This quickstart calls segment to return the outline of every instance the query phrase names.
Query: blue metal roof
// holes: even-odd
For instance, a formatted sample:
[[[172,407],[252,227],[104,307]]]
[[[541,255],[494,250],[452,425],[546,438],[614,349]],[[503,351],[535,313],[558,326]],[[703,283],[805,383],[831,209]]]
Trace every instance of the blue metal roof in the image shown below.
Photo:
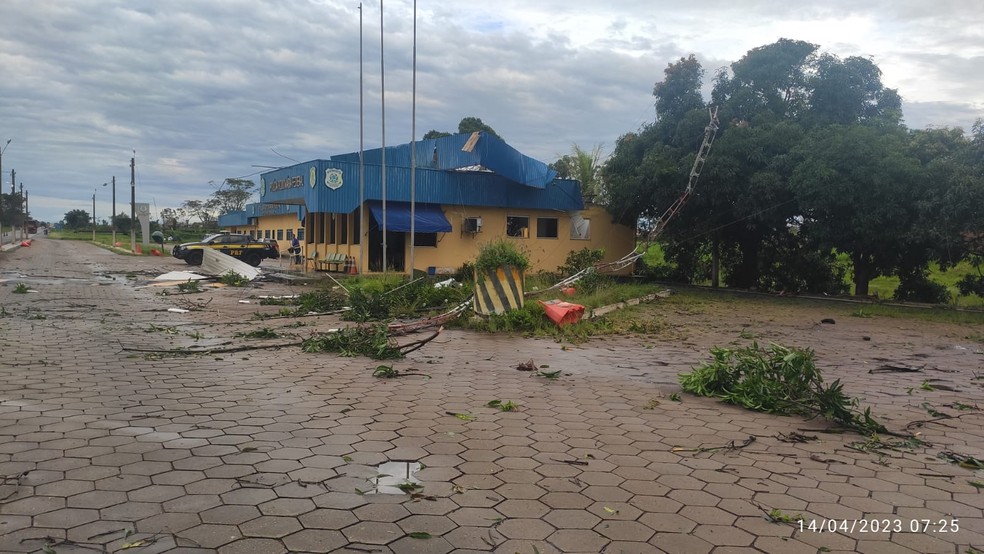
[[[557,177],[557,173],[543,162],[524,155],[497,137],[483,132],[475,132],[418,141],[411,147],[410,143],[386,148],[386,165],[396,167],[411,167],[411,152],[416,152],[416,166],[433,169],[448,170],[479,166],[486,168],[514,182],[528,186],[542,189]],[[363,162],[381,165],[383,149],[364,150]],[[331,161],[359,162],[359,152],[331,156]]]
[[[234,211],[223,214],[218,217],[218,225],[220,228],[244,226],[248,224],[248,219],[246,215],[246,211]]]
[[[496,137],[482,133],[456,135],[416,143],[418,162],[415,175],[415,202],[456,206],[479,206],[524,209],[580,210],[584,208],[578,181],[555,178],[557,174],[544,163],[523,155]],[[359,182],[360,170],[358,152],[334,156],[329,160],[315,160],[261,174],[261,203],[247,207],[247,217],[252,218],[297,210],[298,218],[303,217],[305,212],[350,213],[360,204]],[[386,148],[386,200],[410,202],[410,159],[411,148],[409,144]],[[363,165],[364,201],[382,200],[383,194],[382,148],[366,151]]]

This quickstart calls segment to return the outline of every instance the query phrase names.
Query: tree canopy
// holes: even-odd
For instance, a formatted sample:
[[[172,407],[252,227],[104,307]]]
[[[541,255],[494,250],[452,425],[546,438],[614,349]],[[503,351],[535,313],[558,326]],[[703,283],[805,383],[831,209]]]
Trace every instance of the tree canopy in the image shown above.
[[[660,239],[680,279],[705,280],[719,264],[729,286],[838,292],[845,270],[833,262],[836,251],[849,255],[856,294],[867,294],[869,281],[880,275],[897,274],[912,291],[924,285],[927,265],[935,261],[945,268],[973,252],[973,237],[984,237],[981,209],[984,192],[984,127],[978,121],[970,137],[960,129],[910,130],[903,125],[900,95],[881,83],[881,71],[871,59],[859,57],[838,58],[807,42],[784,39],[753,49],[714,76],[710,104],[718,108],[720,129],[693,196]],[[613,154],[601,167],[602,199],[622,223],[646,225],[682,195],[709,117],[702,93],[704,70],[693,54],[669,64],[653,88],[655,120],[619,138]]]
[[[485,132],[498,138],[502,138],[493,128],[483,122],[480,118],[469,116],[461,119],[458,125],[457,133],[470,133],[478,131]],[[431,130],[423,135],[422,139],[433,139],[449,136],[453,133]]]

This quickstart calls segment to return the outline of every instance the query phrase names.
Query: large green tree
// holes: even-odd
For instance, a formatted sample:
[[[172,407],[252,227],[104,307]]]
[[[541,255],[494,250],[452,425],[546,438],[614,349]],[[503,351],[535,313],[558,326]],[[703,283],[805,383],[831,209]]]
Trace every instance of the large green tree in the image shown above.
[[[922,233],[920,205],[927,200],[919,161],[907,151],[908,136],[903,128],[860,125],[830,125],[816,128],[797,151],[799,161],[793,173],[792,182],[802,207],[805,231],[821,239],[822,244],[848,254],[853,266],[855,295],[867,295],[870,281],[877,276],[889,274],[904,264],[918,246],[913,233]]]
[[[90,225],[91,221],[90,214],[84,210],[76,209],[66,213],[63,218],[66,228],[73,230],[78,230],[83,229]]]
[[[218,188],[212,194],[210,198],[215,209],[221,214],[244,210],[246,206],[256,189],[255,183],[251,180],[236,178],[226,178]]]

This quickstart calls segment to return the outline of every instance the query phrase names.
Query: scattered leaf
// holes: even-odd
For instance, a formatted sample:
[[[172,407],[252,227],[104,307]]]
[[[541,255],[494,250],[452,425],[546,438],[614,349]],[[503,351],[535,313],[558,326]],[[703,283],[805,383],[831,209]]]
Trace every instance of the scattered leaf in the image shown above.
[[[432,534],[425,532],[412,532],[407,535],[411,538],[418,539],[428,539],[432,538]]]
[[[255,447],[245,447],[240,449],[240,452],[246,453],[249,452],[256,452],[258,449]]]
[[[619,511],[620,510],[610,508],[610,507],[605,506],[604,509],[608,514],[612,514],[613,515],[618,513]]]
[[[349,456],[345,455],[347,456],[342,456],[343,461],[348,462],[352,462],[353,460],[353,458]]]

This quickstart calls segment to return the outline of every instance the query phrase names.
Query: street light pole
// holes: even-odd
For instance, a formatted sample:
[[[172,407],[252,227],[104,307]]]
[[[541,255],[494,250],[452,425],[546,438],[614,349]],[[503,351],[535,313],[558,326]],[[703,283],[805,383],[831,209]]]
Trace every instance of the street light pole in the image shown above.
[[[3,244],[3,236],[2,213],[3,206],[2,197],[2,186],[0,186],[0,246],[4,245]],[[0,148],[0,185],[2,185],[2,156],[6,148],[10,143],[13,139],[8,139],[2,148]],[[12,197],[10,201],[13,201]]]
[[[115,226],[116,208],[116,193],[115,176],[113,176],[112,181],[112,213],[111,217],[112,235],[113,246],[115,247],[116,243],[116,230]]]
[[[94,243],[96,240],[96,223],[95,208],[96,190],[94,187],[94,191],[92,197],[92,226],[93,224],[92,239]]]

